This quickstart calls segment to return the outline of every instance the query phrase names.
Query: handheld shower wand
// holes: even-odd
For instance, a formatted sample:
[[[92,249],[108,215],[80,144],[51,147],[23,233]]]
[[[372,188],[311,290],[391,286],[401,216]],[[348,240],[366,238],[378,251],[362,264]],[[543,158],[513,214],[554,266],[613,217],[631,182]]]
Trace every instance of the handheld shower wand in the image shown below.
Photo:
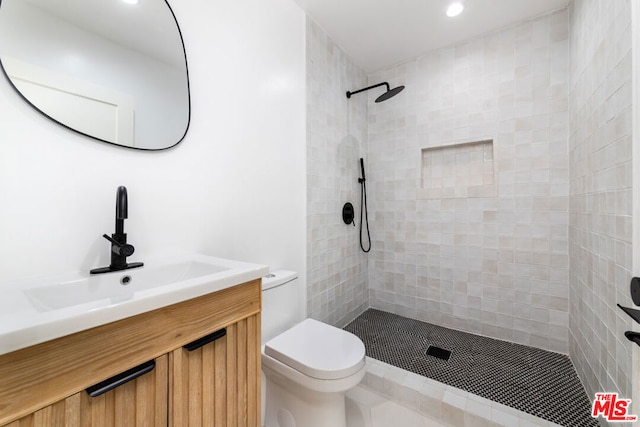
[[[366,194],[366,182],[365,173],[364,162],[363,158],[360,158],[361,173],[362,177],[357,180],[361,185],[361,204],[359,237],[361,249],[367,254],[371,249],[371,240],[368,219],[367,199]],[[368,248],[366,250],[363,243],[362,236],[363,228],[363,224],[366,223],[366,227],[368,244]],[[363,213],[365,218],[363,222]]]

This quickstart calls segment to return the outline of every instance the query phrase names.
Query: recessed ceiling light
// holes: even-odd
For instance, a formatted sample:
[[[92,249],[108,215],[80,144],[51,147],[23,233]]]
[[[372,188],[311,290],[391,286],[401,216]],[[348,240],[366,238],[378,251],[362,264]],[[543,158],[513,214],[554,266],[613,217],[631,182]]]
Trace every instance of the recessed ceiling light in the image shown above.
[[[462,3],[458,2],[455,2],[450,4],[448,8],[446,13],[448,17],[453,17],[457,16],[463,11],[464,7]]]
[[[125,3],[134,5],[139,3],[139,0],[121,0]]]

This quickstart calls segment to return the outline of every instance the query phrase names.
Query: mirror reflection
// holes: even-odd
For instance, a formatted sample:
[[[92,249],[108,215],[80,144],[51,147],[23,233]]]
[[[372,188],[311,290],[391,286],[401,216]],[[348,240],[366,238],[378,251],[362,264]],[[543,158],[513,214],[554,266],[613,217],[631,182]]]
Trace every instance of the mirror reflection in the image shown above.
[[[68,128],[102,141],[138,149],[155,150],[168,148],[180,142],[188,130],[190,114],[189,86],[185,51],[179,28],[172,10],[166,0],[49,0],[0,0],[0,62],[7,77],[24,99],[46,116]]]

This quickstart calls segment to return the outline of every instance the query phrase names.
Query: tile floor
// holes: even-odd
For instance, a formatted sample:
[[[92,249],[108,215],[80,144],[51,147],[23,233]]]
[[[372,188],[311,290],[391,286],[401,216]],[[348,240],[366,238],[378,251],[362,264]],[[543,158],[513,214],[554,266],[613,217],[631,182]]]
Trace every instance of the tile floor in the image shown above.
[[[383,369],[383,385],[376,390],[385,392],[385,375],[397,378],[400,384],[409,380],[408,389],[425,388],[424,382],[419,378],[435,380],[427,386],[435,391],[434,407],[442,412],[436,418],[452,408],[462,409],[468,412],[457,414],[445,414],[446,420],[454,425],[463,425],[469,414],[479,416],[482,420],[503,425],[516,426],[519,418],[506,408],[533,415],[535,420],[528,419],[529,425],[549,425],[537,423],[539,419],[565,426],[582,427],[598,426],[597,421],[590,416],[590,403],[569,359],[564,355],[449,329],[384,312],[370,308],[344,328],[359,336],[365,344],[367,355],[372,359],[372,375],[378,370]],[[451,356],[447,361],[425,354],[430,346],[435,346],[451,351]],[[373,359],[385,362],[384,369],[377,365]],[[396,371],[387,371],[389,365],[400,369]],[[400,387],[401,394],[407,392]],[[395,387],[391,381],[389,387]]]

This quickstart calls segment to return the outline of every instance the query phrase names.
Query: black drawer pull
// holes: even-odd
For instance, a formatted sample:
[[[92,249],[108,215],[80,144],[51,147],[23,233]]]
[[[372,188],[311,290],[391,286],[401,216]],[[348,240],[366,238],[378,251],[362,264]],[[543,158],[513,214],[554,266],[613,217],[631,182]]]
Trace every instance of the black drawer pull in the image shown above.
[[[223,337],[226,336],[226,328],[216,331],[211,334],[207,335],[183,346],[183,348],[189,351],[193,351],[203,346]]]
[[[151,360],[114,376],[101,382],[86,389],[86,392],[92,397],[96,397],[114,389],[117,387],[135,379],[151,371],[155,368],[155,361]]]

